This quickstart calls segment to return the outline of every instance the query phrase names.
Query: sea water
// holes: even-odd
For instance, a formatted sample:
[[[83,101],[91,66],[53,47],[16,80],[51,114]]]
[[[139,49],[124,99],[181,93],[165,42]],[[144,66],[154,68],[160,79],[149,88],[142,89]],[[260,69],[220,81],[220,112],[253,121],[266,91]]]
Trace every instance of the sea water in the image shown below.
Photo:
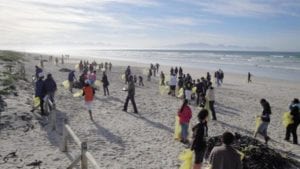
[[[255,76],[300,82],[300,52],[270,52],[248,51],[213,51],[205,50],[207,51],[185,50],[79,50],[75,51],[66,51],[73,56],[82,57],[86,56],[114,60],[135,62],[148,64],[153,63],[159,63],[162,65],[175,66],[179,66],[200,69],[205,69],[213,71],[221,69],[225,72],[244,74],[246,75],[249,72]]]

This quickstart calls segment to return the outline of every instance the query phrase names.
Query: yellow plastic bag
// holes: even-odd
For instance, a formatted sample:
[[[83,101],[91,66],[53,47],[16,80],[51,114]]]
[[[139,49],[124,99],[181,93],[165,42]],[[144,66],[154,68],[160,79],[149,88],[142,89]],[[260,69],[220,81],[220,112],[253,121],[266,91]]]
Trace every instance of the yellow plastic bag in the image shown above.
[[[159,86],[159,90],[161,95],[167,94],[168,93],[170,89],[169,90],[169,86]]]
[[[174,136],[175,140],[181,140],[181,127],[179,123],[179,116],[176,115],[175,120],[175,125]]]
[[[282,119],[283,121],[282,122],[284,126],[285,127],[286,127],[290,124],[293,124],[294,122],[291,114],[289,113],[291,112],[285,112],[283,115]]]
[[[38,97],[33,97],[33,103],[34,107],[38,107],[40,104],[40,98]]]
[[[96,80],[95,83],[94,83],[96,87],[100,87],[102,82],[100,80]]]
[[[149,69],[145,68],[144,70],[143,68],[143,75],[147,76],[149,72]]]
[[[122,80],[125,80],[125,74],[122,74],[121,77]]]
[[[192,90],[192,94],[196,94],[197,87],[193,87]]]
[[[259,116],[257,117],[256,118],[255,124],[256,122],[255,128],[256,133],[259,127],[262,122],[261,117]]]
[[[63,82],[62,85],[63,85],[65,89],[69,89],[70,85],[69,81],[67,80]]]
[[[183,88],[180,88],[178,92],[177,98],[178,97],[179,98],[183,98],[184,93],[182,92],[184,92]]]
[[[243,160],[245,156],[246,155],[242,152],[238,150],[236,150],[239,155],[240,155],[240,159]]]
[[[164,82],[166,86],[170,81],[170,75],[166,75],[165,78]]]
[[[75,69],[79,69],[79,64],[76,64],[75,67]]]
[[[179,169],[190,169],[192,168],[193,160],[193,151],[189,149],[185,149],[179,156],[179,160],[183,161],[182,162],[182,163]]]
[[[82,96],[83,92],[83,90],[81,90],[73,94],[73,97],[78,97]]]

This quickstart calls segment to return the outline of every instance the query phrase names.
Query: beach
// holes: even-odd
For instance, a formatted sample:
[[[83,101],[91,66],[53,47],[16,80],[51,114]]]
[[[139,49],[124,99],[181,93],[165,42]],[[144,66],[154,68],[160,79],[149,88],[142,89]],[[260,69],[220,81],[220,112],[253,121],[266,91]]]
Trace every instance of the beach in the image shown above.
[[[32,99],[34,92],[31,79],[35,72],[35,65],[39,65],[39,54],[26,54],[25,59],[26,78],[30,82],[22,81],[16,82],[18,96],[12,95],[2,96],[7,105],[6,110],[1,113],[1,122],[2,126],[0,137],[0,168],[10,169],[21,168],[31,168],[25,165],[38,160],[42,161],[41,168],[65,169],[79,153],[80,149],[73,141],[69,145],[69,153],[64,153],[59,150],[62,138],[63,119],[67,118],[71,127],[81,141],[86,141],[88,145],[88,151],[93,155],[100,167],[112,169],[132,169],[136,168],[153,169],[161,168],[168,169],[178,168],[181,164],[177,157],[186,147],[174,139],[174,132],[175,116],[183,101],[167,95],[161,95],[159,91],[159,76],[152,78],[151,82],[146,81],[146,77],[143,73],[144,69],[149,67],[150,63],[126,62],[111,60],[113,66],[112,71],[107,73],[110,84],[110,96],[104,96],[102,87],[96,91],[96,97],[93,103],[93,111],[94,121],[91,122],[82,97],[74,98],[72,94],[62,86],[62,82],[68,79],[68,73],[58,71],[62,68],[74,69],[79,60],[71,57],[62,64],[55,65],[54,63],[44,62],[44,72],[52,74],[58,85],[58,90],[55,95],[57,112],[57,132],[52,132],[46,118],[41,119],[30,112],[32,105]],[[248,84],[246,75],[225,72],[224,84],[220,87],[215,87],[216,93],[216,112],[218,121],[208,121],[208,136],[220,135],[225,131],[237,132],[245,135],[252,136],[255,128],[255,116],[261,114],[262,109],[259,103],[261,98],[267,99],[270,103],[272,109],[271,122],[268,129],[270,139],[269,146],[296,160],[300,161],[300,146],[284,141],[285,129],[281,122],[283,113],[289,111],[288,107],[291,101],[300,96],[300,82],[259,77],[254,76],[252,82]],[[121,91],[126,85],[121,77],[128,65],[132,65],[132,74],[144,76],[144,87],[136,86],[136,103],[140,115],[134,114],[130,102],[128,113],[122,111],[127,92]],[[184,73],[189,73],[195,78],[205,77],[208,70],[213,76],[214,72],[209,70],[183,67]],[[189,129],[197,123],[197,115],[201,108],[191,106],[193,114]],[[1,162],[1,158],[16,150],[17,157]],[[161,69],[168,75],[170,65],[161,65]],[[24,126],[34,125],[24,133]],[[102,74],[99,70],[96,78],[101,80]],[[26,121],[22,116],[25,116],[32,119]],[[100,59],[95,59],[97,63],[104,62]],[[43,55],[43,59],[48,60],[48,56]],[[79,74],[77,69],[76,75],[77,79]],[[5,69],[1,66],[0,72]],[[95,58],[90,58],[91,62]]]

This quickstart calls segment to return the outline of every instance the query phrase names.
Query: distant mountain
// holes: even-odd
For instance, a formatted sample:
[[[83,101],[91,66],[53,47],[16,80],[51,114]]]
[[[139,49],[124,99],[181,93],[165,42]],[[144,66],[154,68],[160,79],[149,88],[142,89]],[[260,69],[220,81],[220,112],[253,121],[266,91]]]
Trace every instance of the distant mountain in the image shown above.
[[[185,43],[181,44],[169,45],[165,46],[165,48],[178,49],[195,50],[250,50],[263,51],[267,51],[271,49],[267,47],[251,47],[245,46],[231,45],[219,44],[215,45],[199,42],[195,42],[197,43]]]

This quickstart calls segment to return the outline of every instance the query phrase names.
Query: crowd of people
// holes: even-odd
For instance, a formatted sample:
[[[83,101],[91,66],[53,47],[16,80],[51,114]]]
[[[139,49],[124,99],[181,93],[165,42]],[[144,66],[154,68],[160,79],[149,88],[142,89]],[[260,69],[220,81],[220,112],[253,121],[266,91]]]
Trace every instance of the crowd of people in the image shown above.
[[[169,85],[169,95],[174,96],[178,96],[177,94],[181,89],[183,102],[177,113],[181,130],[181,142],[189,147],[195,153],[194,169],[200,169],[202,165],[207,146],[208,130],[209,111],[211,112],[212,120],[217,120],[214,106],[215,102],[215,94],[211,76],[208,71],[206,76],[199,79],[193,79],[189,73],[184,73],[181,67],[170,68],[170,78],[168,82],[163,71],[160,72],[160,80],[159,82],[161,86]],[[95,88],[94,84],[97,78],[96,71],[100,69],[103,73],[101,81],[103,85],[104,95],[109,95],[107,71],[111,71],[112,67],[112,63],[102,63],[98,64],[94,61],[90,65],[88,61],[80,61],[78,67],[80,74],[79,81],[82,92],[82,96],[84,96],[85,104],[88,110],[91,120],[93,120],[92,109],[92,105],[95,94]],[[222,134],[223,145],[214,148],[209,156],[208,160],[211,165],[212,169],[241,169],[242,165],[240,155],[231,145],[234,141],[234,135],[227,131]],[[47,77],[44,81],[44,73],[41,67],[36,66],[36,71],[35,96],[40,99],[40,103],[41,115],[45,115],[43,106],[44,102],[44,98],[47,94],[51,101],[55,103],[54,97],[57,86],[55,81],[50,73],[47,74]],[[135,101],[135,84],[144,86],[142,76],[134,76],[129,65],[125,70],[124,79],[126,84],[128,84],[127,92],[127,96],[123,107],[123,111],[127,112],[129,100],[131,102],[135,113],[138,114],[138,110]],[[262,114],[256,118],[261,120],[254,134],[254,138],[258,134],[263,135],[266,145],[270,139],[267,133],[268,127],[270,123],[272,113],[270,103],[265,99],[261,99],[260,104],[262,107]],[[294,99],[290,106],[291,123],[287,124],[285,140],[289,141],[292,134],[293,138],[293,143],[298,145],[297,132],[297,128],[300,123],[300,113],[299,115],[300,104],[298,99]],[[193,99],[196,105],[202,107],[197,116],[198,122],[192,129],[192,140],[190,141],[188,137],[189,126],[192,116],[192,110],[190,107]],[[150,82],[152,76],[156,76],[159,71],[159,64],[151,64],[147,77]],[[69,89],[72,94],[72,89],[77,81],[74,70],[68,74]],[[215,85],[219,86],[223,83],[224,73],[220,68],[215,74]]]

